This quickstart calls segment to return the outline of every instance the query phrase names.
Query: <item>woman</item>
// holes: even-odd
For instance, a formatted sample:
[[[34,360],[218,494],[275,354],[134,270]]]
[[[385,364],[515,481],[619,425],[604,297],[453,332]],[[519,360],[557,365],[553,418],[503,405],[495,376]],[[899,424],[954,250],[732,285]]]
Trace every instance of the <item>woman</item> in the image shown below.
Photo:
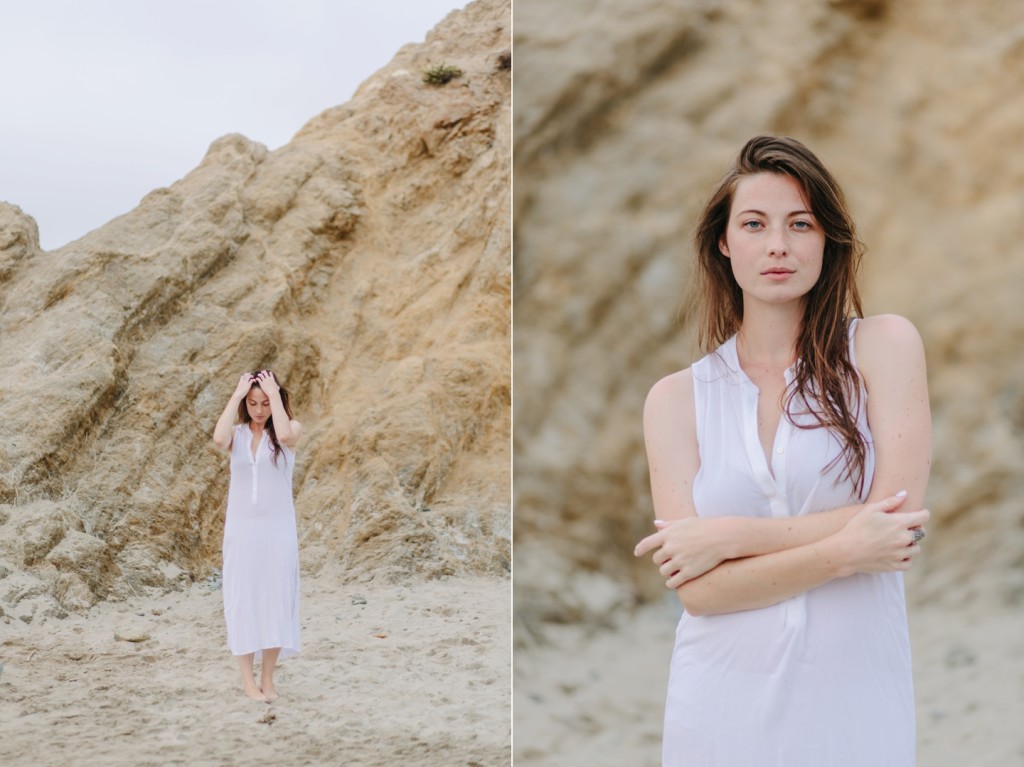
[[[664,766],[911,767],[915,764],[915,718],[902,574],[917,553],[928,511],[922,508],[930,465],[930,418],[922,343],[914,327],[902,317],[883,315],[862,319],[855,276],[862,250],[840,188],[815,155],[792,138],[758,137],[748,142],[704,209],[695,235],[704,309],[699,340],[710,353],[688,369],[663,378],[651,390],[644,409],[645,436],[658,531],[637,544],[636,555],[649,553],[684,606],[673,653],[665,717]]]
[[[245,692],[251,699],[269,702],[279,697],[272,682],[276,662],[300,652],[298,547],[292,491],[292,475],[295,459],[294,448],[301,434],[301,425],[292,418],[288,393],[271,370],[243,374],[215,428],[213,439],[217,447],[230,452],[230,479],[223,545],[223,596],[229,648],[237,659]],[[261,660],[260,685],[254,682],[254,664]]]

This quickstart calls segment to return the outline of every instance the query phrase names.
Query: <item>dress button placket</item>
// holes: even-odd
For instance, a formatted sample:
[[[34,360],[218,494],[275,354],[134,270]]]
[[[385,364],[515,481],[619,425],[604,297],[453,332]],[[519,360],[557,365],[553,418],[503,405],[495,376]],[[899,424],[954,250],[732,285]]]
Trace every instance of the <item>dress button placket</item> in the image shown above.
[[[792,512],[788,506],[787,488],[786,455],[789,441],[793,431],[794,427],[787,417],[784,411],[780,417],[769,460],[771,464],[775,488],[770,501],[773,517],[791,516]],[[792,368],[785,370],[784,376],[788,388],[792,383]]]
[[[773,517],[791,516],[788,506],[786,490],[786,447],[793,428],[783,414],[780,420],[772,453],[772,472],[774,479],[774,490],[771,496],[770,501]]]
[[[255,505],[257,502],[257,489],[258,485],[257,480],[258,476],[257,471],[257,457],[250,452],[252,474],[251,481],[251,486],[252,490],[251,495],[251,502]],[[259,447],[257,447],[257,455],[258,453]]]
[[[776,501],[779,495],[777,482],[773,477],[770,463],[764,452],[759,439],[757,422],[758,418],[758,407],[759,389],[748,379],[744,378],[745,387],[744,396],[746,400],[742,413],[742,436],[753,473],[765,494],[769,499],[773,516],[780,516]]]

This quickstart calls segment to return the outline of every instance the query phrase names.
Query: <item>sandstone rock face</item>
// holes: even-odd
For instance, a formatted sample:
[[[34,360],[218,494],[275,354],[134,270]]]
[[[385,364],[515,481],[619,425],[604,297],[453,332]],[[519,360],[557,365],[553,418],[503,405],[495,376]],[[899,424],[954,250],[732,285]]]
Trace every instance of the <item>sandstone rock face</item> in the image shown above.
[[[867,313],[895,312],[912,318],[926,341],[934,421],[934,459],[928,501],[934,516],[925,554],[909,576],[911,600],[977,601],[1019,608],[1024,596],[1024,512],[1020,501],[1024,461],[1024,316],[1018,297],[1024,278],[1024,219],[1020,216],[1024,155],[1013,150],[1024,127],[1024,108],[1014,94],[1024,82],[1024,31],[1008,5],[993,1],[969,5],[875,1],[793,0],[785,3],[640,1],[619,5],[576,0],[556,7],[534,1],[516,3],[515,176],[516,607],[521,628],[552,620],[605,620],[618,609],[661,592],[651,564],[633,562],[632,544],[654,530],[640,420],[644,398],[653,382],[695,360],[689,291],[692,226],[703,200],[746,139],[762,131],[792,135],[808,143],[843,182],[868,249],[862,281]]]
[[[392,63],[363,84],[352,101],[315,117],[285,146],[273,152],[237,134],[216,140],[198,167],[171,187],[151,192],[136,209],[57,251],[41,252],[35,222],[13,204],[0,204],[0,414],[6,437],[0,444],[0,569],[10,587],[0,586],[0,598],[12,615],[56,614],[149,587],[171,588],[218,565],[228,473],[225,459],[211,445],[212,428],[242,371],[272,367],[292,391],[295,414],[306,428],[294,479],[303,567],[313,571],[334,558],[355,578],[507,572],[510,566],[509,444],[510,416],[510,72],[500,59],[510,48],[510,4],[505,0],[480,0],[449,16],[419,45],[404,46]],[[458,66],[465,74],[442,87],[423,83],[422,70],[441,62]],[[24,599],[51,600],[28,611],[16,607]]]

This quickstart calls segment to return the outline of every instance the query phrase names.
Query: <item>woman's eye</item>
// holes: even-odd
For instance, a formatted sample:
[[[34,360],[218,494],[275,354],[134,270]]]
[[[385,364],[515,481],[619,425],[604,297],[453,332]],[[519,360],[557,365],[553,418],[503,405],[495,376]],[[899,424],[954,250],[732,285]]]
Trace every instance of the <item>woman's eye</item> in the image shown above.
[[[763,227],[760,221],[747,221],[742,224],[743,227],[752,230],[757,230]]]
[[[794,227],[801,230],[810,229],[812,226],[811,222],[802,220],[798,220],[793,223]]]

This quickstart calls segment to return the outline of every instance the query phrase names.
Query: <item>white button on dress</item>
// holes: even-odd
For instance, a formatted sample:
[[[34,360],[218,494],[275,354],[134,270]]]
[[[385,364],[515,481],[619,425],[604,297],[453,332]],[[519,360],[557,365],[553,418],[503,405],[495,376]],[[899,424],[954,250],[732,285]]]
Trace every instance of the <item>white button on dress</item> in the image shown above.
[[[915,763],[915,715],[902,573],[887,573],[841,578],[770,607],[715,616],[692,616],[684,613],[677,628],[666,705],[663,750],[663,767],[913,767]],[[849,480],[835,484],[843,463],[824,471],[841,446],[825,429],[797,429],[784,415],[780,420],[770,467],[757,433],[757,389],[740,368],[733,338],[693,366],[700,465],[692,493],[699,516],[797,516],[861,502]],[[875,456],[869,444],[864,497],[871,484]],[[862,389],[861,430],[870,439],[866,415],[866,394]]]

